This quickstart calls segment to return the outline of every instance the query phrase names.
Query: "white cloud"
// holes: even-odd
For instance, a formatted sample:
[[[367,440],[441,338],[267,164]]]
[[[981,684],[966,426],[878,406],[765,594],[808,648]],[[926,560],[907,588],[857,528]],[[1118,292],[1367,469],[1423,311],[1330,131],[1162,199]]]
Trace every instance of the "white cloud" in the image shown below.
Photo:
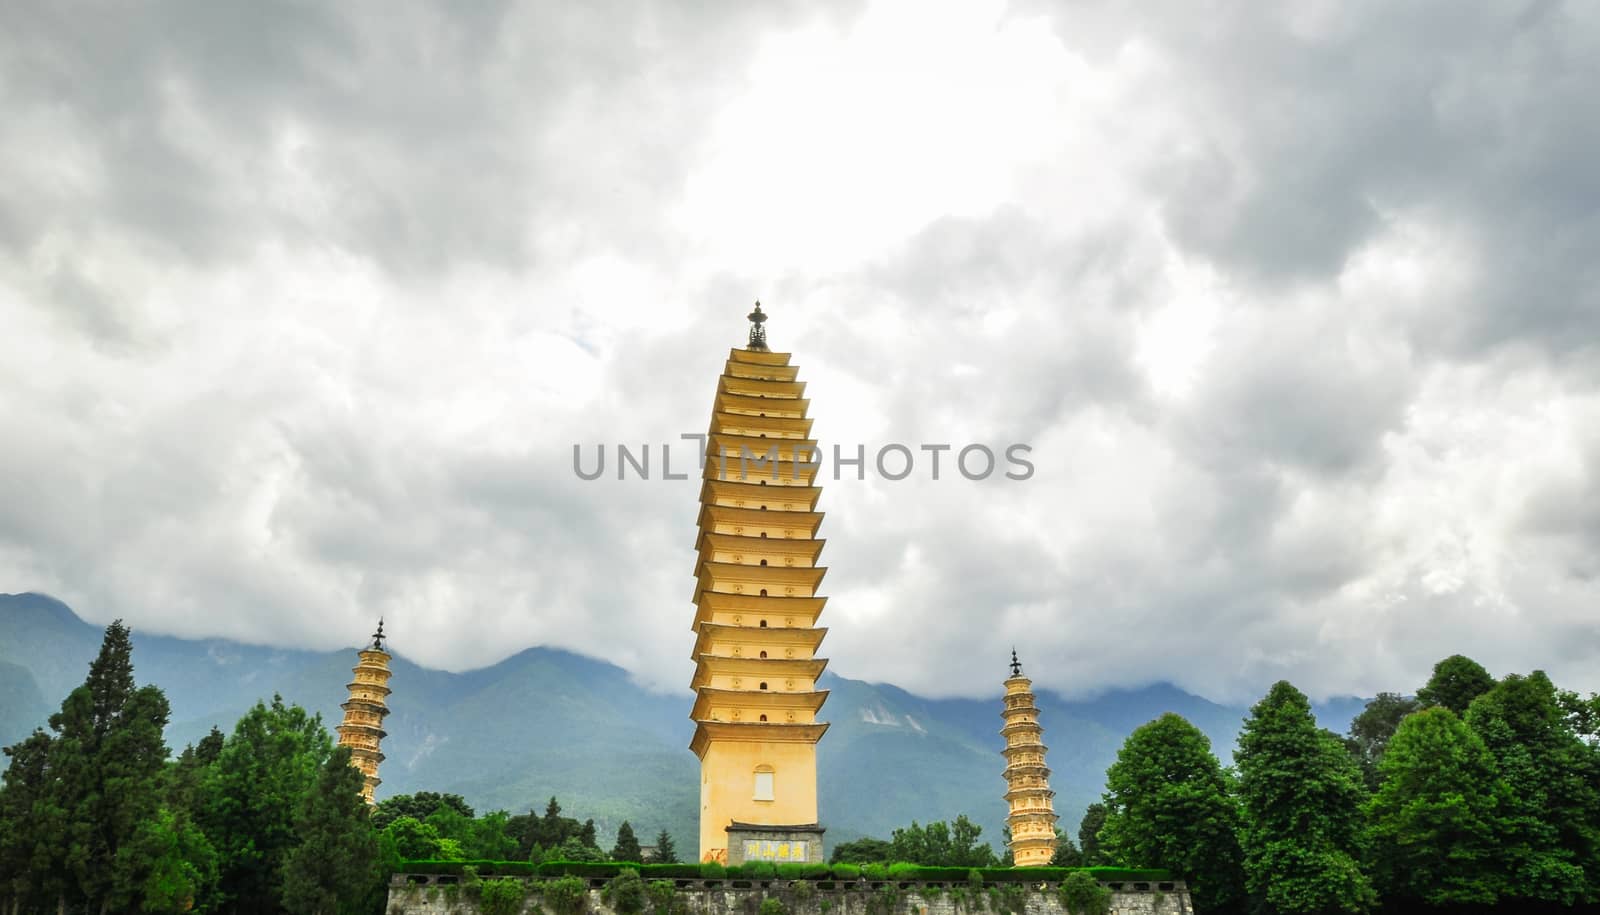
[[[165,9],[84,29],[43,9],[3,28],[0,237],[0,584],[56,592],[96,621],[120,615],[145,629],[327,647],[352,643],[383,613],[401,650],[425,662],[467,668],[541,642],[608,658],[663,689],[686,683],[695,483],[580,481],[571,472],[571,444],[653,446],[704,428],[716,375],[754,297],[768,304],[774,345],[795,351],[825,446],[1032,443],[1033,480],[926,479],[825,482],[830,653],[837,671],[940,694],[993,692],[1014,641],[1043,685],[1075,692],[1165,679],[1218,698],[1248,699],[1281,675],[1316,693],[1412,689],[1438,657],[1464,650],[1498,672],[1546,666],[1562,685],[1598,689],[1600,546],[1600,383],[1593,326],[1592,130],[1575,113],[1600,37],[1592,15],[1559,4],[1512,23],[1429,4],[1401,22],[1387,5],[1037,8],[881,2],[760,9],[722,17],[619,2],[595,11],[516,3],[504,9],[417,8],[372,20],[350,10],[261,19],[249,8]]]

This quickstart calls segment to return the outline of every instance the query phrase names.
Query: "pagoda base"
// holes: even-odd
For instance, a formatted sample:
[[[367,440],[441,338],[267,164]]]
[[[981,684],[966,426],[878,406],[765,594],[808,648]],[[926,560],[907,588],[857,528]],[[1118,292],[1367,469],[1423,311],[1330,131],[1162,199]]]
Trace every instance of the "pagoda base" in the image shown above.
[[[726,864],[730,867],[750,861],[769,861],[777,863],[826,863],[823,845],[823,834],[826,829],[818,824],[792,825],[760,825],[735,822],[724,828],[728,834]]]

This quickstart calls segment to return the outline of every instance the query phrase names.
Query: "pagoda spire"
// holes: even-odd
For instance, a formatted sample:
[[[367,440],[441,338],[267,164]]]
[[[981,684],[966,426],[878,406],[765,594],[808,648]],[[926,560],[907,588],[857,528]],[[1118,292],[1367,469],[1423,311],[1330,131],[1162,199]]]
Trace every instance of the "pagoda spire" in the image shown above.
[[[699,858],[734,865],[750,860],[824,863],[823,829],[818,823],[816,745],[829,726],[817,719],[828,692],[816,687],[827,661],[817,656],[826,630],[816,625],[826,599],[817,594],[822,580],[818,471],[805,391],[788,354],[768,351],[763,325],[767,317],[756,303],[748,347],[732,349],[717,386],[708,438],[698,527],[694,622],[694,735],[689,746],[701,762]]]
[[[756,352],[770,352],[766,339],[764,324],[768,317],[761,311],[761,303],[757,299],[753,310],[747,317],[751,324],[747,349]]]
[[[364,773],[364,782],[361,793],[366,802],[373,805],[375,790],[382,781],[378,776],[379,765],[385,758],[379,749],[381,740],[387,734],[382,728],[384,718],[389,714],[386,700],[391,691],[387,685],[391,675],[389,664],[391,656],[383,647],[383,624],[381,619],[372,638],[372,644],[358,651],[358,663],[353,669],[353,679],[347,686],[349,697],[341,706],[344,711],[343,720],[337,728],[339,745],[349,747],[351,751],[351,765]]]
[[[1000,732],[1007,742],[1003,753],[1007,762],[1004,774],[1008,789],[1005,797],[1009,805],[1007,822],[1011,836],[1010,846],[1016,866],[1041,866],[1049,864],[1058,848],[1055,827],[1058,818],[1053,811],[1053,792],[1049,787],[1050,770],[1045,765],[1046,748],[1042,741],[1042,728],[1038,721],[1038,711],[1030,680],[1022,675],[1020,662],[1013,647],[1010,665],[1011,675],[1005,682],[1006,691],[1002,716],[1005,722]]]

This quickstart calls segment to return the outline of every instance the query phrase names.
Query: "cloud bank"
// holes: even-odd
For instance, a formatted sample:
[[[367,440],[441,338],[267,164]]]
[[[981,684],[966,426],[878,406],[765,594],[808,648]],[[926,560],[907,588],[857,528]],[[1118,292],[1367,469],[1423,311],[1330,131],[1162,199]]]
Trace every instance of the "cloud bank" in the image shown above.
[[[718,371],[754,297],[767,303],[773,347],[796,353],[823,445],[1031,444],[1031,480],[932,478],[825,480],[828,653],[836,671],[933,695],[994,694],[1014,643],[1038,682],[1070,694],[1164,679],[1217,700],[1251,699],[1281,676],[1317,695],[1414,689],[1438,657],[1464,651],[1498,672],[1546,668],[1562,685],[1600,690],[1600,174],[1600,11],[1577,2],[1467,9],[1451,4],[1064,3],[671,5],[614,3],[351,6],[161,3],[136,9],[20,3],[0,13],[0,327],[0,584],[53,592],[96,621],[118,616],[152,631],[321,647],[353,644],[382,613],[404,654],[460,670],[542,643],[609,659],[662,690],[688,683],[696,482],[576,478],[571,446],[660,445],[705,428]]]

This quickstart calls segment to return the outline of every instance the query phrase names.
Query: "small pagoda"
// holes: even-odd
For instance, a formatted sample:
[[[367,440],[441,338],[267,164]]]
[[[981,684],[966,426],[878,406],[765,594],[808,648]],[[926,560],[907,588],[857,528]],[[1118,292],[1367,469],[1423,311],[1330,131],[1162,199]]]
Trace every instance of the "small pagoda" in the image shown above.
[[[374,804],[375,790],[382,781],[378,776],[379,765],[386,758],[380,751],[380,743],[386,732],[382,729],[383,721],[389,713],[386,700],[391,691],[387,685],[391,675],[389,667],[391,655],[383,649],[384,634],[381,618],[370,645],[360,650],[358,662],[353,669],[354,678],[347,686],[350,698],[340,706],[344,711],[343,721],[337,728],[339,745],[349,747],[352,755],[351,765],[364,773],[364,783],[361,793],[368,804]]]
[[[1007,742],[1003,754],[1007,762],[1004,774],[1008,789],[1005,797],[1009,805],[1008,824],[1014,864],[1019,867],[1048,865],[1057,851],[1056,823],[1058,818],[1053,809],[1054,792],[1049,787],[1050,772],[1045,763],[1046,746],[1042,742],[1042,728],[1038,720],[1038,710],[1030,679],[1023,677],[1021,664],[1013,648],[1010,666],[1011,676],[1003,682],[1006,689],[1002,714],[1005,723],[1000,732]]]
[[[753,310],[747,346],[732,349],[717,385],[708,437],[697,541],[692,689],[698,694],[690,715],[697,724],[690,746],[701,762],[699,858],[734,865],[750,860],[823,863],[822,832],[817,816],[816,745],[828,727],[817,718],[828,692],[816,688],[827,661],[816,656],[826,630],[816,625],[826,599],[816,594],[826,570],[820,564],[818,465],[804,387],[788,354],[770,350],[759,301]]]

